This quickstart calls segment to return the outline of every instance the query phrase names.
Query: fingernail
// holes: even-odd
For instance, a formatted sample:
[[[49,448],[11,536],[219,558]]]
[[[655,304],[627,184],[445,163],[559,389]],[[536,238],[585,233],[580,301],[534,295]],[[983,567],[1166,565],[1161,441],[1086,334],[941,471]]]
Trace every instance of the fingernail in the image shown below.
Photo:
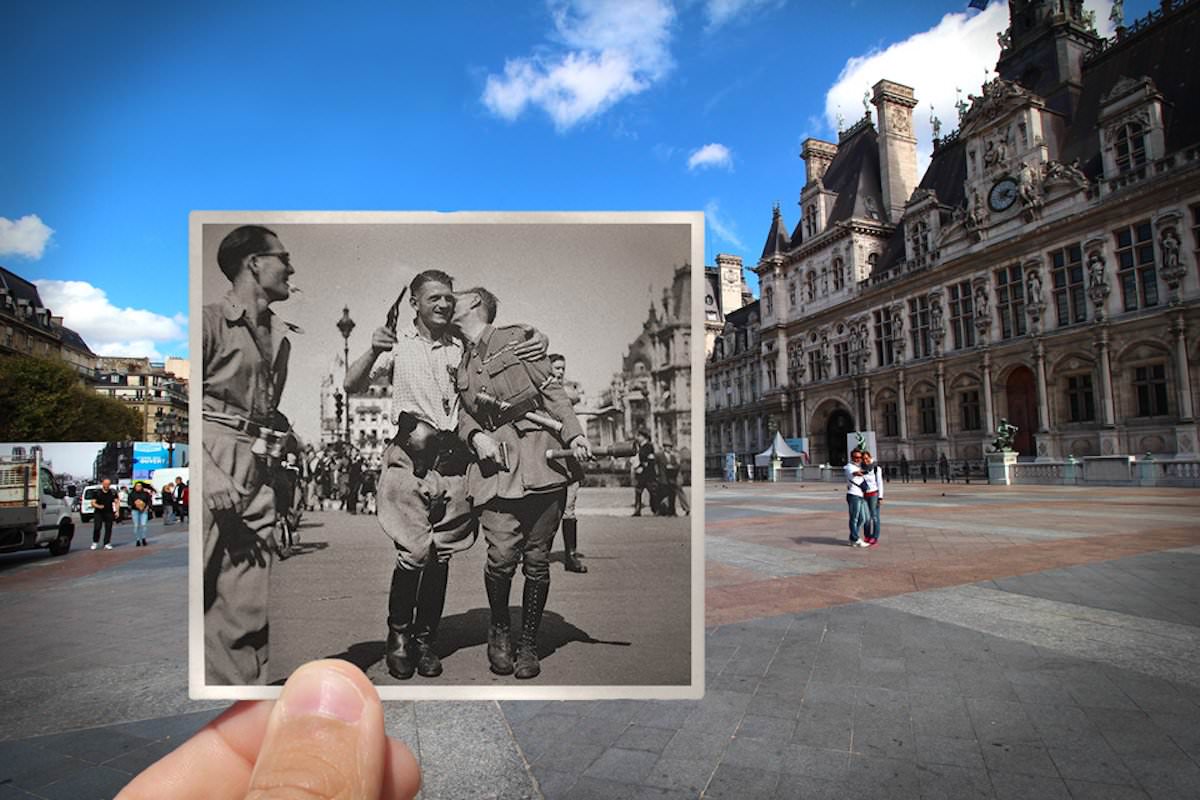
[[[282,702],[286,715],[290,717],[320,716],[335,719],[347,723],[356,723],[361,717],[365,703],[357,688],[337,670],[330,668],[301,670],[288,681],[282,695]]]

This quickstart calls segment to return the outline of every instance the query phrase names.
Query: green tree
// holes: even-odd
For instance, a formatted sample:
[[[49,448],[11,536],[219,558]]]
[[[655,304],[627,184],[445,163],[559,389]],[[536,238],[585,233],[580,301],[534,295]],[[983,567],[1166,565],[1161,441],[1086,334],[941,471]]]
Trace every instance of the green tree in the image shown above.
[[[64,361],[19,356],[0,358],[0,441],[19,442],[54,441],[116,441],[141,438],[143,433],[142,418],[138,411],[113,398],[100,395],[84,385],[75,370]]]

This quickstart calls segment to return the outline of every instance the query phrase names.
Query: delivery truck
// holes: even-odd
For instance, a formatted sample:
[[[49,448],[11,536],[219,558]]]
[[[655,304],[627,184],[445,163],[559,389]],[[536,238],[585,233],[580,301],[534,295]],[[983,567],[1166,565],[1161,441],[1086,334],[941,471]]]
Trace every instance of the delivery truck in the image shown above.
[[[42,466],[40,450],[36,449],[27,456],[0,458],[0,553],[45,548],[53,555],[62,555],[69,551],[75,529],[69,498],[51,471]]]

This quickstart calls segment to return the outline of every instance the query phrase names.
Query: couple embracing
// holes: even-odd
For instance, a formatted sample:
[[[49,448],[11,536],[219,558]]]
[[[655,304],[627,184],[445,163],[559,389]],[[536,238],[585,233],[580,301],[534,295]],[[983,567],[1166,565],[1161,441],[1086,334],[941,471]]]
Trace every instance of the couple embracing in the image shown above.
[[[847,500],[849,515],[849,545],[855,547],[875,547],[878,543],[881,531],[880,520],[880,508],[884,493],[884,481],[882,469],[876,464],[870,451],[855,448],[850,455],[850,460],[844,467],[847,484]]]

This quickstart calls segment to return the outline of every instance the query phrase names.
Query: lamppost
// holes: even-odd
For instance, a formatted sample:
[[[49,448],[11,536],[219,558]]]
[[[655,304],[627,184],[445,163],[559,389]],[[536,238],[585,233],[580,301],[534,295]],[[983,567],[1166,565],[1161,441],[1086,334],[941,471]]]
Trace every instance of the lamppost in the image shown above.
[[[344,365],[347,375],[349,370],[348,349],[348,341],[351,333],[355,326],[355,322],[351,318],[348,311],[348,306],[344,306],[342,316],[338,321],[336,325],[342,336],[344,341]],[[350,443],[350,423],[349,394],[347,391],[346,402],[345,440],[348,446]]]
[[[173,451],[179,430],[178,429],[178,415],[173,409],[164,414],[157,424],[160,440],[168,444],[168,468],[173,468]]]

